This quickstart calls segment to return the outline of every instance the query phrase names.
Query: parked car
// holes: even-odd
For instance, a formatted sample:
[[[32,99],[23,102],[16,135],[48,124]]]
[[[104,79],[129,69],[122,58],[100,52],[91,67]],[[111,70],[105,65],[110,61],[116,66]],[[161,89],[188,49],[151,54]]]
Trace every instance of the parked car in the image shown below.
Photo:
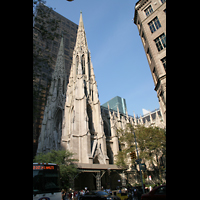
[[[81,198],[78,199],[83,200],[93,200],[91,199],[100,200],[119,200],[121,199],[117,196],[111,195],[106,192],[102,191],[91,191],[87,193],[84,195],[79,197]]]
[[[154,189],[149,192],[145,194],[142,194],[141,199],[142,200],[166,200],[166,185],[160,185],[162,186],[158,186],[154,188]]]

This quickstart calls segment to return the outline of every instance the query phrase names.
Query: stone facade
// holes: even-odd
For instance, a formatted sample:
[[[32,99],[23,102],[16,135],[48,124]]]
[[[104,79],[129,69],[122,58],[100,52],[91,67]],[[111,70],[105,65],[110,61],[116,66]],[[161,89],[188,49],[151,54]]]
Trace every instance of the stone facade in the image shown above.
[[[64,48],[63,43],[63,36],[61,39],[59,51],[57,57],[57,59],[55,69],[52,75],[52,79],[50,88],[49,92],[50,94],[47,99],[47,101],[44,112],[44,116],[43,118],[41,132],[39,138],[38,144],[37,153],[46,152],[50,151],[52,149],[61,149],[62,126],[62,124],[63,114],[65,101],[66,83],[66,78],[67,78],[65,70]]]
[[[61,15],[54,10],[49,10],[49,8],[40,2],[37,6],[35,14],[36,17],[41,20],[36,21],[34,17],[33,26],[34,26],[33,31],[33,47],[34,55],[38,55],[37,51],[40,49],[40,54],[36,58],[43,58],[40,64],[37,63],[38,59],[33,58],[33,67],[36,63],[36,66],[41,66],[40,71],[41,69],[40,75],[36,79],[37,85],[40,96],[34,103],[38,110],[37,115],[33,122],[33,158],[36,154],[36,152],[38,145],[38,141],[41,130],[41,127],[44,114],[46,100],[49,95],[49,91],[52,78],[52,74],[55,69],[57,56],[59,49],[60,41],[60,37],[54,39],[54,40],[43,38],[40,31],[41,25],[44,21],[44,28],[48,30],[48,33],[55,34],[63,35],[64,51],[65,66],[66,78],[66,85],[68,82],[69,76],[72,60],[73,50],[75,45],[78,27],[78,25]],[[48,25],[51,20],[57,21],[59,26],[55,31],[51,31]],[[49,17],[43,17],[44,13]],[[41,12],[37,11],[41,9]],[[48,60],[46,62],[44,58]]]
[[[106,137],[104,133],[102,116],[101,115],[100,102],[98,97],[97,82],[96,82],[92,63],[90,53],[88,49],[87,41],[83,23],[82,15],[81,13],[79,24],[76,43],[73,54],[73,60],[69,80],[69,84],[67,85],[67,89],[65,106],[65,110],[63,124],[63,130],[62,139],[63,147],[75,153],[75,158],[79,159],[79,163],[86,163],[91,164],[95,163],[104,164],[108,163],[109,157],[108,159],[106,148]]]
[[[137,26],[147,58],[155,86],[154,90],[156,91],[160,106],[164,122],[166,123],[166,0],[140,0],[135,4],[134,22]]]

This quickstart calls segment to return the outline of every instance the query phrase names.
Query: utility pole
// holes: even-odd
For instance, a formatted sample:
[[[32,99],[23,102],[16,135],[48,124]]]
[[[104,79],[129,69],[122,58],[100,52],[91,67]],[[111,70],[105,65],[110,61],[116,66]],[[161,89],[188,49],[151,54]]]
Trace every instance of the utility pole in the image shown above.
[[[143,195],[145,192],[143,182],[141,168],[141,166],[139,157],[137,145],[136,138],[134,130],[133,130],[135,141],[136,149],[137,155],[139,166],[140,174],[142,186],[143,191]]]

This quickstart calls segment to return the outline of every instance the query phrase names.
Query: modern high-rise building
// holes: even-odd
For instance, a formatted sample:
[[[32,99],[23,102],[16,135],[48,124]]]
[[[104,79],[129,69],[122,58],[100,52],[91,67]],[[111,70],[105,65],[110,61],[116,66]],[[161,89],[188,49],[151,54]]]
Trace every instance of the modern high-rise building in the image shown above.
[[[118,96],[117,96],[113,98],[107,102],[101,105],[102,106],[108,108],[108,104],[109,105],[109,109],[111,109],[117,111],[118,111],[117,109],[119,109],[120,114],[121,113],[126,114],[127,107],[126,106],[126,101],[125,99]]]
[[[134,22],[137,26],[147,58],[155,86],[154,90],[157,92],[157,96],[159,101],[160,107],[164,122],[166,122],[166,0],[139,0],[135,5]]]
[[[33,35],[34,55],[37,55],[36,51],[40,50],[41,66],[41,76],[38,76],[36,80],[38,84],[38,89],[42,97],[38,99],[36,103],[37,109],[37,113],[38,113],[36,118],[33,122],[33,156],[35,155],[37,147],[39,134],[41,130],[41,126],[43,118],[45,105],[49,91],[50,84],[52,79],[52,74],[54,71],[60,43],[61,35],[63,35],[64,55],[65,64],[66,82],[66,86],[69,79],[69,75],[72,61],[73,51],[75,45],[78,27],[78,25],[49,8],[43,4],[39,3],[36,8],[35,13],[33,24],[34,26],[33,31]],[[48,32],[53,34],[55,33],[60,35],[59,37],[52,39],[43,38],[41,28],[44,33],[44,27],[42,27],[42,23],[45,25]],[[50,23],[56,21],[58,22],[58,26],[56,30],[53,30]],[[48,67],[44,59],[47,59]]]

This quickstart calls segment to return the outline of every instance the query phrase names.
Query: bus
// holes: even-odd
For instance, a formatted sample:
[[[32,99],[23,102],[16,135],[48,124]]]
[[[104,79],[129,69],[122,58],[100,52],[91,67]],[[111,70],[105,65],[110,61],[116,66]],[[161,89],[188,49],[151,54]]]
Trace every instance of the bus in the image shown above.
[[[61,200],[62,198],[61,192],[60,177],[60,172],[59,167],[57,164],[51,163],[33,163],[33,200]]]

